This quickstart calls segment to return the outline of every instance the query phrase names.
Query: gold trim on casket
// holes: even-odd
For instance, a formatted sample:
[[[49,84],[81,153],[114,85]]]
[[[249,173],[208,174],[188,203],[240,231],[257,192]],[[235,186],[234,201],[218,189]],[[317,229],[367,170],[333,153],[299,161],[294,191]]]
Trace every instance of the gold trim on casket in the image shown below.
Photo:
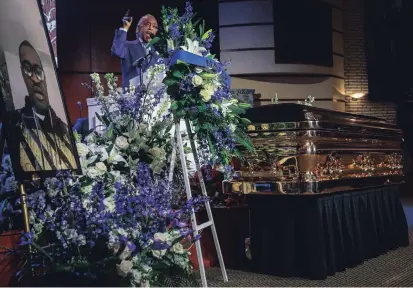
[[[256,153],[242,152],[245,159],[236,169],[239,179],[224,183],[225,192],[248,193],[279,193],[283,194],[335,192],[351,188],[360,188],[399,182],[403,181],[403,172],[401,146],[402,142],[402,134],[396,125],[377,118],[362,116],[295,104],[274,104],[249,109],[246,116],[252,123],[247,127],[247,133],[251,137]]]

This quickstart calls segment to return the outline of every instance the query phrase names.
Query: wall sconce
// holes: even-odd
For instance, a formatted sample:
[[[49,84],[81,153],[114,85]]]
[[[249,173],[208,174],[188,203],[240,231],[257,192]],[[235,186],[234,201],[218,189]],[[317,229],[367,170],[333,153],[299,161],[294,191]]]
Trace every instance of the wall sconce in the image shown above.
[[[366,94],[367,93],[360,92],[359,93],[355,93],[350,95],[350,96],[354,102],[355,101],[356,101],[361,98],[365,96]]]

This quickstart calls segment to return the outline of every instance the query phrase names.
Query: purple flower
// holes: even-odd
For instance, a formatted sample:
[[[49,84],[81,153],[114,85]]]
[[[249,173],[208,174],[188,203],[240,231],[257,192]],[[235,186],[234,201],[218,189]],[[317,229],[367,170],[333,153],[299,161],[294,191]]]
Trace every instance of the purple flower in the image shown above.
[[[179,40],[182,36],[181,32],[179,30],[179,23],[175,23],[171,25],[168,30],[169,31],[169,35],[172,40],[175,41]]]
[[[153,243],[151,248],[154,250],[165,250],[169,248],[171,246],[168,243],[156,240],[155,239],[154,243]]]
[[[212,44],[216,36],[215,35],[212,31],[208,34],[208,37],[206,39],[202,40],[201,44],[208,50],[212,47]]]

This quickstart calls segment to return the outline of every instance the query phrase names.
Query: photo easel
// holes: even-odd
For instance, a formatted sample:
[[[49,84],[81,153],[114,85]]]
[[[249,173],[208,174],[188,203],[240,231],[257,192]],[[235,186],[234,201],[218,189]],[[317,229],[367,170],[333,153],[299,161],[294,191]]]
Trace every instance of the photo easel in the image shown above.
[[[180,119],[175,118],[175,134],[172,140],[172,152],[169,173],[169,183],[172,182],[176,159],[176,153],[178,148],[181,166],[183,174],[187,199],[192,199],[192,191],[190,185],[189,172],[186,163],[186,158],[184,150],[184,145],[181,128],[181,123]],[[201,224],[197,224],[196,215],[193,208],[191,212],[191,222],[194,236],[199,236],[203,229],[210,227],[212,233],[214,244],[218,258],[221,271],[224,282],[228,282],[228,278],[226,269],[219,242],[211,207],[209,201],[205,201],[205,206],[208,218],[208,221]],[[202,194],[202,196],[207,197],[207,192],[201,169],[201,164],[198,156],[196,144],[194,139],[195,135],[192,131],[190,121],[185,119],[186,133],[189,138],[190,145],[192,154],[193,154],[197,173]],[[200,275],[201,277],[202,287],[208,287],[200,240],[197,240],[195,244]]]

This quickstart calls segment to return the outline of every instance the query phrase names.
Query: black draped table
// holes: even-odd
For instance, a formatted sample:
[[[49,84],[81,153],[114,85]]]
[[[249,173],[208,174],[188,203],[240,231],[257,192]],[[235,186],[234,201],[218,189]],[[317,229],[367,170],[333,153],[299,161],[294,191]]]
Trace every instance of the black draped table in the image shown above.
[[[408,246],[409,242],[407,224],[402,205],[398,195],[401,185],[388,185],[384,186],[331,194],[305,195],[284,195],[252,194],[248,195],[248,203],[250,210],[252,266],[254,272],[283,276],[294,276],[312,279],[324,279],[328,276],[347,268],[356,266],[369,258],[375,257],[397,247]]]

